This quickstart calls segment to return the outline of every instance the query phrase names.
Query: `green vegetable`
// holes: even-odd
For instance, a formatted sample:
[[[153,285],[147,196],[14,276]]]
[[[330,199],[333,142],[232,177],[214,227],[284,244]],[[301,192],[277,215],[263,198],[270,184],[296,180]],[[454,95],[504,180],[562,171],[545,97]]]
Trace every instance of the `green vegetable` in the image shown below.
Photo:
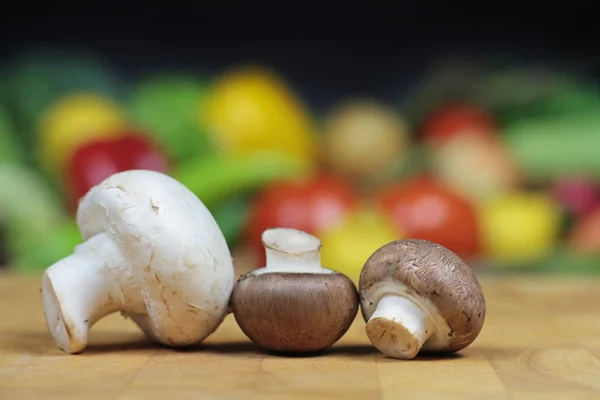
[[[600,149],[600,114],[595,112],[576,114],[554,118],[544,118],[523,120],[508,126],[504,129],[505,143],[514,156],[527,178],[534,182],[541,182],[567,175],[583,174],[600,179],[600,157],[598,153]]]
[[[234,156],[215,154],[205,158],[192,160],[177,167],[171,174],[176,179],[185,185],[203,201],[208,208],[212,208],[222,202],[260,187],[273,181],[302,176],[310,171],[309,167],[305,164],[275,152],[264,151],[240,156]]]
[[[8,103],[9,83],[9,70],[6,65],[0,65],[0,108],[7,108]]]
[[[503,263],[486,261],[481,262],[479,266],[475,266],[476,269],[488,274],[509,274],[513,273],[520,274],[558,274],[562,275],[577,274],[575,275],[586,274],[595,275],[600,274],[600,255],[584,255],[576,254],[563,247],[557,247],[553,253],[543,259],[534,261],[518,263]]]
[[[226,239],[229,246],[232,247],[237,244],[250,213],[249,200],[248,196],[239,196],[228,200],[218,205],[214,206],[211,212],[221,229]]]
[[[584,77],[574,73],[569,73],[550,67],[514,67],[493,70],[476,80],[468,97],[477,104],[486,108],[503,124],[512,122],[524,118],[566,115],[579,112],[596,110],[600,109],[600,91],[591,85]]]
[[[499,67],[491,70],[476,81],[471,90],[471,98],[480,105],[488,108],[496,114],[510,110],[525,107],[538,101],[570,91],[581,86],[580,82],[574,77],[549,67],[537,67]]]
[[[10,260],[7,251],[5,247],[6,239],[6,234],[4,225],[2,220],[0,220],[0,268],[7,267]]]
[[[596,112],[600,111],[600,91],[590,87],[581,87],[554,94],[549,95],[528,103],[512,107],[508,107],[498,112],[502,123],[509,124],[513,122],[517,122],[522,119],[535,118],[543,118],[548,117],[555,118],[572,114],[578,114],[584,112]]]
[[[22,149],[19,144],[16,136],[16,132],[8,114],[4,110],[0,109],[0,163],[19,163],[23,161],[23,156]]]
[[[33,244],[31,250],[19,257],[17,266],[23,270],[32,272],[42,270],[73,253],[75,247],[82,242],[82,238],[79,229],[74,220],[68,219],[64,219],[45,239]]]
[[[24,269],[32,269],[42,266],[30,264],[31,260],[38,256],[34,250],[40,243],[49,239],[54,234],[56,228],[62,225],[66,217],[59,200],[42,176],[35,171],[26,167],[14,164],[0,163],[0,218],[3,222],[5,231],[5,249],[7,250],[11,266]]]
[[[573,112],[598,106],[600,99],[595,91],[585,79],[577,74],[546,66],[529,66],[523,67],[509,60],[489,59],[483,62],[455,59],[430,68],[422,79],[408,91],[403,107],[412,114],[414,123],[423,120],[430,111],[449,101],[466,101],[487,109],[502,123],[513,121],[518,118]]]
[[[161,76],[142,81],[134,90],[129,103],[129,112],[134,122],[157,140],[171,158],[177,161],[185,160],[206,155],[213,149],[207,134],[199,130],[197,122],[201,107],[207,92],[206,84],[201,80],[184,76]]]

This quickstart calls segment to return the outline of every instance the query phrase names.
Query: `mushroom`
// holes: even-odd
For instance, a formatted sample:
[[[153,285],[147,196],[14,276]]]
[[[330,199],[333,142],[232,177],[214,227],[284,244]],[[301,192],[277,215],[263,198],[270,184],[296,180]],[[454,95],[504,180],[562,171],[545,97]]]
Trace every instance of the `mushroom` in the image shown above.
[[[293,353],[316,352],[331,346],[342,337],[358,314],[359,302],[357,288],[348,276],[333,270],[324,268],[321,264],[320,251],[322,246],[319,238],[302,231],[289,228],[272,228],[264,231],[261,237],[266,253],[266,265],[241,276],[234,287],[231,302],[231,309],[238,324],[244,333],[257,345],[269,351]]]
[[[464,261],[449,249],[430,241],[417,239],[401,239],[386,244],[373,253],[365,263],[359,279],[359,289],[362,314],[367,323],[366,332],[370,341],[377,349],[388,357],[408,360],[416,357],[419,352],[451,353],[459,351],[472,343],[481,331],[486,312],[484,295],[473,271]]]
[[[175,347],[191,345],[201,341],[215,331],[228,313],[228,302],[235,282],[233,263],[228,247],[219,227],[206,207],[193,193],[175,179],[157,172],[141,170],[131,170],[114,174],[93,188],[82,199],[77,210],[77,223],[83,239],[72,254],[48,267],[42,278],[43,305],[49,330],[57,345],[67,353],[78,353],[87,346],[89,329],[98,321],[107,315],[119,311],[126,317],[130,317],[149,338],[165,345]]]

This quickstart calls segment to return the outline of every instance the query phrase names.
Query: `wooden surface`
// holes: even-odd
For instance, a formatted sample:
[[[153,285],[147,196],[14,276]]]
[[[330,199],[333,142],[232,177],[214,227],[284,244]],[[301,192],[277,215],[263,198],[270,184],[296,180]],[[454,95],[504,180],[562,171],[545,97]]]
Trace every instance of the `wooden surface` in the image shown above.
[[[242,335],[231,315],[214,335],[203,345],[185,350],[166,349],[147,342],[130,322],[117,315],[105,319],[93,328],[88,349],[81,355],[67,355],[56,348],[46,330],[41,304],[39,279],[0,275],[0,399],[224,399],[562,399],[600,399],[600,280],[550,277],[508,278],[487,277],[481,279],[488,303],[488,315],[482,333],[474,344],[455,357],[442,359],[426,358],[410,361],[388,360],[371,347],[364,334],[364,324],[359,318],[344,338],[325,354],[313,357],[291,358],[263,354]]]

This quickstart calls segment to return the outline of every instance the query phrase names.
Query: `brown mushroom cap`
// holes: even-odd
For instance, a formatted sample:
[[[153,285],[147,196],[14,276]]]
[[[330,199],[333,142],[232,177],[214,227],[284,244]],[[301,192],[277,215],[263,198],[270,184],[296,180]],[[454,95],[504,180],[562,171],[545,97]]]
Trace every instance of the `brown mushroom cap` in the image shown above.
[[[356,287],[352,281],[344,275],[336,272],[328,273],[307,273],[265,272],[260,274],[250,273],[240,278],[234,288],[231,300],[231,306],[236,320],[241,329],[254,343],[268,350],[284,352],[311,352],[325,349],[339,340],[348,329],[357,315],[359,299]]]
[[[472,269],[451,250],[430,241],[417,239],[402,239],[387,244],[378,249],[366,262],[360,276],[359,285],[363,317],[367,322],[375,308],[372,302],[379,300],[369,298],[373,288],[383,281],[392,281],[401,282],[411,291],[430,300],[450,327],[448,347],[439,351],[455,352],[463,349],[472,343],[481,331],[486,313],[486,305],[482,290]]]

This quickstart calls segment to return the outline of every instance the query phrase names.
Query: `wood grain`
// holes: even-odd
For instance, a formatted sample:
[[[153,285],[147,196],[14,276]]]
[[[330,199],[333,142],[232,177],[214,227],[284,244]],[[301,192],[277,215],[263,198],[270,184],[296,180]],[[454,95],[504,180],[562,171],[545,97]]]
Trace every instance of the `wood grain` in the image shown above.
[[[131,322],[118,315],[110,316],[92,328],[89,348],[81,355],[67,355],[56,348],[46,329],[41,305],[39,277],[10,275],[3,272],[0,277],[0,380],[1,399],[189,399],[532,399],[600,399],[600,279],[555,277],[482,277],[481,281],[488,305],[488,315],[481,334],[474,344],[455,356],[446,358],[421,358],[411,361],[388,360],[371,347],[364,333],[364,321],[357,319],[349,331],[333,348],[319,356],[291,358],[266,354],[257,349],[239,330],[232,316],[204,344],[183,350],[169,349],[147,342]]]

